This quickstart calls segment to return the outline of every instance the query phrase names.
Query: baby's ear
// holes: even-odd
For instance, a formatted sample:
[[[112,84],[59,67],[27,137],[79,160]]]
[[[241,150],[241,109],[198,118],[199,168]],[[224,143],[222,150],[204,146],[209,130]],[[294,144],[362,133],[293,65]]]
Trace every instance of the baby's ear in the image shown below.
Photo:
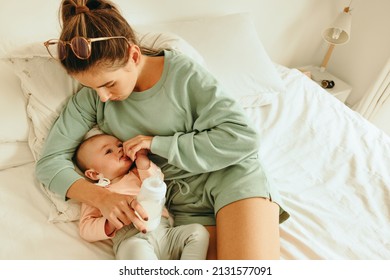
[[[104,176],[102,175],[104,174],[102,174],[98,172],[93,169],[89,169],[84,172],[84,173],[86,177],[92,180],[97,181]]]

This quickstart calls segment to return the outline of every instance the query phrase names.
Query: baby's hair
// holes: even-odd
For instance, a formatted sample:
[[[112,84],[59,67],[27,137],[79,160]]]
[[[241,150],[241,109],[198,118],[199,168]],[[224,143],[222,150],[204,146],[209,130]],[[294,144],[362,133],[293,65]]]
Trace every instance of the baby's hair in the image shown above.
[[[62,31],[59,40],[68,41],[77,36],[88,38],[122,36],[126,37],[131,44],[139,45],[138,40],[134,31],[115,5],[115,4],[107,0],[63,0],[60,9],[59,14],[62,26]],[[68,73],[73,74],[85,71],[96,65],[101,64],[107,66],[123,67],[129,59],[128,44],[125,39],[112,39],[92,43],[91,56],[87,59],[83,60],[76,57],[69,47],[67,47],[67,55],[65,59],[61,60],[62,65],[64,66]],[[140,46],[141,52],[146,55],[155,55],[158,51]]]
[[[88,143],[94,139],[100,136],[105,135],[103,134],[96,134],[82,141],[78,146],[75,151],[73,158],[74,163],[75,163],[79,170],[83,173],[91,167],[87,166],[83,159],[80,156],[80,150]]]

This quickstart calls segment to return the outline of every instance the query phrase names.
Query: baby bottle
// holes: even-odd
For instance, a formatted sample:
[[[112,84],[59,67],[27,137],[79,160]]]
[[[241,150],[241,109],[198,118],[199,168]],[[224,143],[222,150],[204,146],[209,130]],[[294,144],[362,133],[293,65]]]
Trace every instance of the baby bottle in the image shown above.
[[[157,228],[158,225],[160,224],[162,212],[165,202],[165,196],[167,187],[163,180],[157,177],[151,177],[144,180],[138,195],[137,196],[138,201],[146,212],[148,216],[148,220],[146,224],[147,231],[151,231]]]

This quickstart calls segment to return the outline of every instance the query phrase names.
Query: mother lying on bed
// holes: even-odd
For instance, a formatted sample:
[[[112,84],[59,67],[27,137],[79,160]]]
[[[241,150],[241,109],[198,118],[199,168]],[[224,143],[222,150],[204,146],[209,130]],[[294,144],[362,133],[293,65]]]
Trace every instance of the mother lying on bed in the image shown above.
[[[161,167],[168,185],[167,206],[174,215],[176,224],[201,223],[210,231],[209,259],[279,259],[279,223],[289,215],[280,207],[279,195],[268,184],[258,159],[258,135],[249,124],[244,112],[235,101],[226,95],[216,80],[206,70],[185,56],[170,50],[154,51],[139,46],[132,29],[113,4],[107,1],[66,0],[61,4],[62,30],[60,40],[50,40],[45,43],[51,55],[58,58],[69,74],[85,86],[72,97],[51,130],[46,142],[42,156],[37,165],[37,176],[49,189],[58,193],[64,197],[87,203],[100,209],[104,216],[119,229],[125,225],[133,223],[141,230],[145,228],[142,221],[134,213],[134,209],[143,214],[143,218],[148,217],[139,204],[134,202],[129,206],[133,197],[110,192],[83,179],[74,169],[72,155],[86,133],[97,124],[103,132],[114,135],[122,140],[131,139],[125,143],[127,155],[133,159],[139,150],[146,149],[151,153],[152,160]]]

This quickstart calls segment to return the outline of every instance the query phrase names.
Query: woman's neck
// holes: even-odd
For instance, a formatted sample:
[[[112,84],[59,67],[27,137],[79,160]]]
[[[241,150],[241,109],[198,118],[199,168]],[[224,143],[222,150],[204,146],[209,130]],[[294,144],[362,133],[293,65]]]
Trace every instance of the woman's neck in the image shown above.
[[[162,75],[164,67],[164,56],[144,56],[143,54],[142,58],[140,74],[139,75],[136,86],[136,91],[141,92],[149,89],[153,87],[160,79]]]

